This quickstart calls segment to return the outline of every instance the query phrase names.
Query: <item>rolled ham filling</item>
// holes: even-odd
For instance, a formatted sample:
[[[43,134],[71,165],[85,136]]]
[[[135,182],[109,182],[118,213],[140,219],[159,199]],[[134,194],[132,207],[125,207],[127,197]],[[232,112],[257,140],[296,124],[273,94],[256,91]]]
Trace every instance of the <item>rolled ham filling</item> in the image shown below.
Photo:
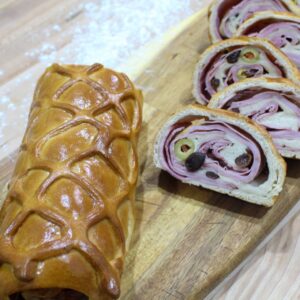
[[[288,11],[286,7],[278,0],[242,0],[235,5],[231,7],[227,7],[228,9],[223,16],[218,25],[219,27],[219,35],[221,39],[224,39],[232,37],[242,23],[256,12],[269,10],[272,11]]]
[[[227,124],[223,122],[203,120],[200,125],[197,121],[192,121],[189,125],[185,124],[174,124],[164,138],[164,143],[160,154],[163,158],[163,168],[176,178],[183,181],[195,182],[201,184],[206,184],[230,190],[237,189],[241,183],[252,183],[259,177],[265,167],[265,158],[259,145],[245,132],[232,125]],[[199,170],[192,172],[188,171],[184,162],[176,156],[175,147],[176,142],[186,138],[192,140],[195,146],[194,151],[205,154],[205,159],[203,164]],[[237,163],[237,158],[245,154],[251,157],[251,163],[247,166],[242,166]]]
[[[220,107],[232,111],[238,112],[252,119],[267,129],[272,137],[275,145],[279,151],[287,150],[292,152],[299,153],[300,151],[300,99],[293,96],[284,94],[277,91],[267,91],[255,92],[243,91],[245,96],[244,99],[240,93],[240,95],[231,99],[227,99]]]
[[[230,85],[243,79],[247,78],[262,77],[260,76],[277,78],[284,77],[283,71],[269,57],[263,50],[257,47],[250,47],[257,52],[259,58],[254,62],[245,62],[240,55],[236,62],[228,62],[228,58],[232,56],[234,53],[241,52],[249,47],[240,47],[234,49],[228,50],[228,53],[216,55],[215,57],[209,65],[207,71],[203,71],[200,77],[200,93],[203,99],[208,102],[212,95]]]
[[[257,32],[253,32],[253,30],[247,35],[257,37],[265,38],[269,40],[286,54],[297,66],[300,70],[300,24],[296,22],[290,22],[284,21],[286,22],[278,22],[268,25]]]

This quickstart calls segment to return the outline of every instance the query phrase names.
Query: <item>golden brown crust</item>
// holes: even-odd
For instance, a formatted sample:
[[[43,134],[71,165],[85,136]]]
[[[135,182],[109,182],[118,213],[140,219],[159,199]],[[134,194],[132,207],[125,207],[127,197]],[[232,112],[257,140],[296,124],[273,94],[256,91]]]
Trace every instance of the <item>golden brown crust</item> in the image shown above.
[[[105,68],[99,64],[88,66],[61,66],[56,64],[48,68],[39,80],[32,105],[27,129],[22,144],[8,194],[0,213],[0,299],[4,299],[13,293],[44,288],[72,289],[89,296],[91,300],[105,299],[107,297],[118,297],[120,290],[120,278],[124,264],[124,257],[133,227],[134,219],[134,199],[138,170],[136,146],[138,133],[141,127],[142,99],[141,92],[135,89],[127,76]]]

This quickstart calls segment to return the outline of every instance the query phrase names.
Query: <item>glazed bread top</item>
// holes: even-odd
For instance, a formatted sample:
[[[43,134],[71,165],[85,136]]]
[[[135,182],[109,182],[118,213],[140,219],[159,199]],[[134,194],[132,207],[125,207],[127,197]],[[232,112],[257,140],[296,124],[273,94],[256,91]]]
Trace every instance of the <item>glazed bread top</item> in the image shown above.
[[[28,126],[22,144],[7,196],[0,213],[0,299],[5,299],[12,294],[29,290],[50,289],[70,289],[84,294],[92,300],[106,299],[105,297],[118,297],[120,290],[120,278],[124,263],[124,257],[134,225],[134,197],[138,171],[138,165],[136,149],[137,136],[141,126],[142,95],[125,75],[105,68],[98,63],[91,66],[59,65],[55,64],[47,69],[39,81],[35,93],[29,117]]]

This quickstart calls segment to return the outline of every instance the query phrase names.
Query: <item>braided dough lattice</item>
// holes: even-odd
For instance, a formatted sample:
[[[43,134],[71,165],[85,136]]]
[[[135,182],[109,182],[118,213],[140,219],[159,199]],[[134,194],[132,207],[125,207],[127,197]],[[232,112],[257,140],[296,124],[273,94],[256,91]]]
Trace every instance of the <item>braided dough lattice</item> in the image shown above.
[[[120,290],[120,278],[123,268],[124,258],[133,228],[135,187],[138,174],[138,165],[136,148],[137,136],[141,126],[142,95],[133,85],[127,76],[105,68],[99,64],[89,66],[59,65],[55,64],[46,70],[37,85],[29,117],[28,126],[20,150],[19,156],[6,199],[0,213],[0,299],[5,299],[13,293],[39,289],[52,288],[72,289],[98,300],[106,294],[111,297],[118,297]]]

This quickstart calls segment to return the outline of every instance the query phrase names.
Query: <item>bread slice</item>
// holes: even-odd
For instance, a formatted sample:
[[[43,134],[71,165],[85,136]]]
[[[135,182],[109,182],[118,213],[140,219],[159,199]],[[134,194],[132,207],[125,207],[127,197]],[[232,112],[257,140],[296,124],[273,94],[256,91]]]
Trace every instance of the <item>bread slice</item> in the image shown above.
[[[229,111],[218,109],[213,109],[196,104],[187,107],[173,115],[164,125],[158,134],[154,148],[154,162],[156,166],[168,172],[173,176],[183,182],[213,190],[225,194],[253,203],[269,207],[273,205],[278,195],[282,189],[286,174],[286,165],[273,144],[270,135],[262,128],[249,119],[241,115]],[[204,138],[208,139],[205,143],[213,142],[214,134],[221,134],[225,132],[225,139],[232,141],[236,140],[232,146],[228,145],[217,153],[224,155],[223,166],[216,165],[220,159],[213,154],[212,149],[216,150],[214,145],[207,149],[206,156],[204,163],[197,171],[193,172],[187,171],[184,166],[185,163],[177,159],[174,153],[175,142],[179,139],[189,136],[200,143],[195,149],[196,153],[205,144],[201,144]],[[227,169],[229,161],[232,161],[232,155],[239,151],[238,147],[244,147],[243,143],[247,144],[247,151],[249,151],[248,146],[252,149],[250,153],[253,157],[252,165],[249,165],[248,176],[238,179],[241,171],[231,172],[234,165],[230,166],[231,170]],[[207,179],[208,175],[213,175],[214,179]],[[219,126],[217,131],[211,126]],[[221,137],[217,142],[223,142]],[[257,173],[253,172],[255,168]],[[252,148],[254,144],[256,148]]]
[[[233,109],[250,117],[249,113],[255,118],[257,114],[252,111],[258,111],[257,122],[261,125],[271,129],[270,133],[273,137],[273,140],[281,155],[285,157],[300,159],[300,133],[298,128],[292,128],[296,124],[300,124],[300,87],[289,80],[283,79],[259,78],[248,79],[232,85],[220,92],[214,95],[208,106],[212,108]],[[270,113],[269,110],[272,105],[280,104],[276,112]],[[248,101],[244,107],[238,108],[242,101]],[[288,126],[291,121],[293,123],[288,130]],[[283,101],[287,101],[288,107]],[[274,135],[274,128],[277,130]],[[271,127],[273,122],[275,127]],[[235,106],[231,103],[235,102]],[[283,131],[282,135],[279,131]],[[289,138],[286,140],[286,135]]]
[[[239,37],[222,41],[208,47],[201,55],[194,72],[194,78],[193,93],[196,99],[201,104],[206,105],[210,99],[211,95],[210,93],[203,94],[207,88],[205,81],[206,77],[211,69],[216,58],[219,59],[227,51],[232,51],[235,49],[241,49],[247,47],[251,47],[259,50],[269,59],[265,63],[275,67],[280,70],[282,74],[278,75],[269,74],[255,75],[260,77],[282,77],[287,78],[298,84],[300,83],[300,74],[295,64],[290,61],[286,55],[271,43],[265,39],[252,37]],[[251,64],[242,63],[238,61],[227,68],[239,67],[238,63],[243,67],[246,65],[251,68]],[[263,66],[263,61],[259,64]],[[259,65],[257,62],[253,65]]]
[[[277,11],[291,11],[295,12],[297,10],[297,6],[292,4],[292,0],[283,0],[286,5],[285,5],[279,0],[263,0],[265,1],[257,0],[246,1],[240,0],[216,0],[212,2],[209,8],[208,14],[209,24],[209,35],[212,42],[213,43],[229,38],[235,35],[235,31],[239,28],[240,24],[244,22],[249,16],[256,12],[264,10]],[[232,29],[230,35],[226,34],[222,30],[222,21],[225,21],[225,18],[236,28]],[[262,1],[264,5],[261,7]],[[248,5],[252,6],[247,8]]]

